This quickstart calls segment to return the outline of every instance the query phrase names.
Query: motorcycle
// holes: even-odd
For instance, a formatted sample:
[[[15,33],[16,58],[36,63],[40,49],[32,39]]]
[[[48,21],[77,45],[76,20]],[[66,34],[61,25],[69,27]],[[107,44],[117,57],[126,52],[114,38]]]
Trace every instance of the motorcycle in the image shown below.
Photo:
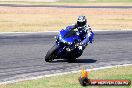
[[[73,30],[69,30],[71,29],[67,27],[66,29],[62,29],[59,33],[57,37],[56,35],[56,42],[54,46],[48,51],[45,57],[45,61],[47,62],[51,62],[55,59],[66,59],[70,62],[74,62],[76,59],[77,58],[81,56],[83,52],[84,48],[85,49],[89,42],[91,42],[92,43],[94,35],[94,34],[92,31],[91,34],[87,34],[86,33],[85,38],[83,42],[81,42],[81,38],[78,34],[78,31]]]

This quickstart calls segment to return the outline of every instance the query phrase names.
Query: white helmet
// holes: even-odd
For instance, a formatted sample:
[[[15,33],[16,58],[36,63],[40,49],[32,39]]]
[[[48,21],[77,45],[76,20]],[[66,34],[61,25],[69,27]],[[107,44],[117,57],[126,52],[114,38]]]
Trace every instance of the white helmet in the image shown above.
[[[87,20],[85,16],[79,16],[77,22],[78,27],[82,27],[86,25],[87,24]]]

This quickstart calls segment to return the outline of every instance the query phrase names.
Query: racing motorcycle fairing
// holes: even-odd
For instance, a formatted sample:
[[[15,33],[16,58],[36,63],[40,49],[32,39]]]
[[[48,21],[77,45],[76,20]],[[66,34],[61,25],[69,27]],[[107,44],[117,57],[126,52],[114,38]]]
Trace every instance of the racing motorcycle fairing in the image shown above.
[[[80,56],[85,48],[89,41],[89,38],[87,34],[83,42],[81,42],[81,39],[79,35],[77,35],[77,32],[79,31],[76,31],[68,29],[68,26],[67,29],[64,30],[64,29],[61,30],[58,35],[58,39],[57,39],[56,43],[59,47],[58,54],[59,56],[63,54],[64,52],[64,54],[69,53],[71,53],[68,55],[72,56],[71,55],[73,56],[76,55],[78,58]],[[77,43],[80,42],[79,44]]]
[[[61,30],[56,38],[56,43],[47,53],[45,57],[45,61],[48,62],[52,61],[54,59],[60,59],[58,58],[68,59],[70,61],[74,61],[74,60],[82,55],[84,49],[85,49],[89,42],[92,43],[92,40],[94,36],[94,33],[91,32],[91,34],[86,34],[84,37],[83,42],[81,39],[80,34],[79,36],[78,31],[73,30],[69,27],[66,27],[65,31],[64,29]]]

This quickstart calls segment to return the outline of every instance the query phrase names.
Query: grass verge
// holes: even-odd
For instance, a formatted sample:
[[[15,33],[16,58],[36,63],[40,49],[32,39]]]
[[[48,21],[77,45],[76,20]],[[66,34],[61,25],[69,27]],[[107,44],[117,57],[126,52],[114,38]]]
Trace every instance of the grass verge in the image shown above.
[[[69,2],[76,3],[74,2],[78,3],[82,3],[95,2],[132,2],[132,0],[60,0],[60,1],[65,2]]]
[[[78,77],[81,76],[81,73],[70,73],[72,74],[68,74],[59,76],[48,77],[35,80],[27,81],[19,82],[12,84],[5,85],[1,85],[0,88],[84,88],[81,86],[80,85],[78,81]],[[132,64],[131,66],[117,67],[105,69],[102,70],[92,71],[89,72],[89,78],[94,79],[128,79],[132,81]],[[103,87],[99,86],[95,86],[87,87],[88,88],[132,88],[132,85],[128,86],[102,86]]]
[[[63,28],[65,28],[65,26],[71,25],[76,22],[77,17],[80,15],[86,15],[88,19],[88,21],[92,28],[98,30],[122,30],[132,29],[132,9],[102,9],[94,8],[96,9],[88,8],[50,8],[36,7],[38,8],[32,7],[27,7],[29,8],[21,7],[0,7],[0,32],[34,32],[53,31],[57,31]],[[118,1],[120,0],[83,0],[85,1],[79,0],[64,0],[57,2],[50,2],[52,3],[46,2],[36,2],[33,0],[1,0],[0,3],[1,4],[15,4],[34,5],[73,5],[71,6],[78,5],[105,6],[132,6],[132,0],[121,0],[121,2]],[[117,2],[112,2],[115,1]]]
[[[96,2],[80,2],[83,0],[79,1],[75,2],[76,1],[67,1],[53,2],[42,2],[36,1],[38,2],[32,1],[21,1],[15,0],[11,0],[9,1],[0,1],[0,4],[10,4],[25,5],[61,5],[76,6],[132,6],[132,1],[130,2],[126,2],[128,1],[124,2],[120,1],[121,2],[98,2],[100,1]]]
[[[57,31],[61,29],[67,27],[65,26],[71,25],[76,22],[78,16],[81,15],[86,15],[88,19],[88,23],[90,24],[93,29],[100,30],[115,30],[128,29],[132,29],[132,9],[101,9],[83,8],[54,8],[36,7],[38,8],[32,7],[27,7],[29,8],[23,7],[0,7],[0,32],[34,32],[53,31]]]

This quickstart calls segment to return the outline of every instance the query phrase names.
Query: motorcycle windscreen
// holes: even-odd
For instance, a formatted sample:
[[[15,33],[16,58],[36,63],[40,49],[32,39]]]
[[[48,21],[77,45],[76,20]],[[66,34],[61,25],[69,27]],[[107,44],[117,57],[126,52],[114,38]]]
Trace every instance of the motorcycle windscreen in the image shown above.
[[[63,40],[67,41],[65,42],[69,42],[73,43],[75,41],[73,40],[78,40],[79,38],[78,34],[77,36],[77,31],[71,30],[70,31],[66,31],[64,37],[63,35]]]

